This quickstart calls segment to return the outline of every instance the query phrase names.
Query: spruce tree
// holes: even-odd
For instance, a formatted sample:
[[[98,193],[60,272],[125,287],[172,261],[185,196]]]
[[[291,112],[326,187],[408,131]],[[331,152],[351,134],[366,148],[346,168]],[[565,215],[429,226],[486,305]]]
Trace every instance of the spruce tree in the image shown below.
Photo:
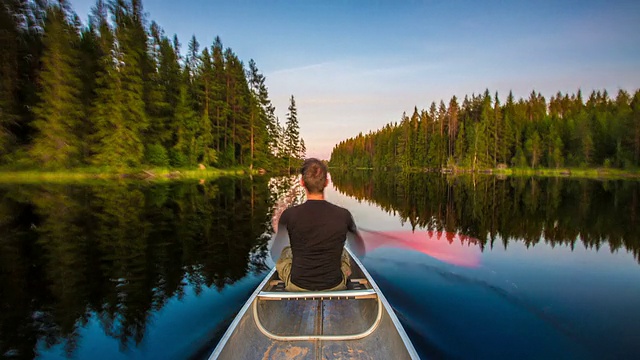
[[[449,142],[448,155],[448,159],[453,158],[456,147],[457,131],[458,133],[459,122],[458,118],[459,108],[456,96],[453,96],[449,103],[448,114],[448,123],[449,121],[448,130]]]
[[[171,164],[178,167],[185,166],[193,166],[196,164],[197,154],[196,138],[198,130],[198,115],[193,109],[188,92],[187,85],[183,84],[180,89],[180,92],[174,116],[174,121],[177,125],[176,138],[176,142],[170,153]]]
[[[501,108],[500,103],[497,92],[495,92],[493,104],[493,152],[494,166],[496,166],[500,163],[506,163],[506,158],[502,152],[503,146],[502,144],[504,140],[504,132],[503,117]]]
[[[305,143],[303,138],[301,138],[300,141],[300,149],[299,156],[297,156],[301,159],[305,159],[306,157],[306,151],[307,151]]]
[[[493,101],[487,88],[482,98],[482,103],[480,119],[481,123],[477,129],[483,129],[477,134],[479,143],[482,144],[483,150],[477,154],[481,167],[495,167],[495,156],[497,153],[497,132],[496,127],[497,125],[494,118],[495,113],[491,103]]]
[[[284,139],[283,137],[285,155],[287,159],[287,165],[290,170],[292,162],[292,158],[298,156],[300,147],[299,125],[297,117],[297,110],[294,96],[291,95],[285,126]]]
[[[542,141],[540,136],[537,130],[534,130],[532,134],[525,143],[525,147],[527,154],[530,159],[530,165],[533,169],[538,166],[540,160],[542,149]]]
[[[213,87],[215,86],[213,79],[213,65],[211,55],[206,47],[200,55],[199,67],[196,73],[196,79],[195,79],[198,107],[200,110],[200,123],[197,142],[198,146],[197,157],[203,163],[208,165],[217,163],[217,154],[215,149],[211,116],[213,111],[212,106],[214,95]]]
[[[177,85],[171,83],[172,72],[175,62],[177,65],[177,58],[170,43],[163,33],[162,29],[153,21],[150,28],[151,36],[151,63],[154,69],[148,75],[146,90],[146,106],[149,123],[149,125],[145,132],[144,139],[146,146],[153,145],[160,146],[166,148],[170,146],[172,135],[170,127],[170,123],[179,89]]]
[[[627,124],[628,134],[626,138],[624,139],[626,144],[627,144],[631,154],[631,165],[635,167],[640,166],[640,90],[637,90],[634,94],[630,107],[631,107],[631,113]]]
[[[20,81],[20,70],[19,66],[20,56],[20,43],[24,35],[21,29],[23,24],[19,21],[26,10],[21,2],[17,0],[3,1],[0,7],[0,47],[3,51],[0,51],[0,157],[7,155],[10,151],[11,144],[14,142],[14,137],[10,129],[17,121],[19,116],[18,111],[18,88]]]
[[[220,155],[222,147],[226,142],[227,134],[226,121],[228,113],[227,94],[227,85],[225,71],[225,63],[223,51],[223,46],[220,37],[216,37],[211,52],[213,64],[212,104],[212,117],[214,140],[216,152]]]
[[[251,94],[245,73],[244,65],[230,48],[225,49],[225,72],[227,83],[227,103],[229,111],[229,117],[228,126],[230,126],[230,137],[226,152],[227,161],[231,160],[229,165],[239,164],[244,166],[246,161],[250,158],[250,102]]]
[[[259,72],[255,62],[251,59],[249,62],[249,68],[247,72],[248,81],[252,95],[251,114],[251,130],[252,160],[255,158],[260,163],[264,165],[273,157],[277,144],[277,127],[274,113],[275,109],[269,98],[264,75]]]
[[[455,156],[456,163],[459,165],[462,165],[467,155],[466,150],[466,143],[465,128],[464,123],[460,123],[458,130],[456,139]]]
[[[146,48],[139,38],[139,22],[142,21],[141,8],[139,2],[128,3],[123,0],[119,0],[111,5],[111,10],[114,16],[115,24],[113,31],[114,41],[107,45],[112,49],[101,58],[104,69],[98,77],[97,100],[94,107],[93,117],[97,131],[94,137],[96,142],[95,153],[93,160],[94,164],[113,166],[120,168],[139,165],[144,155],[144,147],[142,137],[142,131],[147,128],[148,124],[145,107],[141,63],[146,55]],[[110,40],[111,30],[107,27],[101,31],[101,37],[106,41]]]
[[[54,168],[77,166],[80,162],[81,148],[80,140],[77,133],[83,114],[83,105],[80,99],[81,83],[78,76],[77,67],[79,35],[69,22],[67,10],[53,4],[47,11],[44,42],[44,53],[42,59],[42,71],[40,77],[41,89],[38,94],[40,100],[34,111],[36,119],[33,124],[36,130],[36,134],[29,153],[42,166]]]

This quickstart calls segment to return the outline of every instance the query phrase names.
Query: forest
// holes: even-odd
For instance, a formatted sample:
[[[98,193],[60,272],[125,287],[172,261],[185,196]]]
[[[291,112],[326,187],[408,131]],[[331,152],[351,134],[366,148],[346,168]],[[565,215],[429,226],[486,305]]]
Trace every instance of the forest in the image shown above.
[[[483,94],[466,96],[461,104],[455,95],[447,104],[442,99],[438,105],[433,101],[428,110],[420,110],[416,107],[411,115],[403,114],[400,122],[389,123],[381,129],[342,141],[333,148],[330,163],[332,167],[416,170],[427,169],[454,171],[458,169],[476,171],[487,169],[522,168],[618,168],[628,170],[637,169],[640,164],[640,89],[632,95],[621,89],[613,100],[606,91],[593,91],[584,102],[582,91],[570,95],[559,92],[548,100],[538,92],[532,91],[528,99],[516,100],[511,91],[502,106],[497,91],[493,97],[487,88]]]
[[[201,165],[222,168],[239,167],[284,168],[305,157],[305,141],[300,138],[295,97],[291,96],[285,123],[281,125],[269,96],[266,80],[252,58],[246,67],[230,47],[224,47],[218,36],[210,46],[201,46],[194,35],[189,41],[183,55],[177,34],[170,38],[156,22],[147,20],[141,0],[97,0],[84,26],[67,1],[0,0],[0,149],[0,166],[11,169],[70,169],[86,167],[121,169],[143,166],[190,168]]]

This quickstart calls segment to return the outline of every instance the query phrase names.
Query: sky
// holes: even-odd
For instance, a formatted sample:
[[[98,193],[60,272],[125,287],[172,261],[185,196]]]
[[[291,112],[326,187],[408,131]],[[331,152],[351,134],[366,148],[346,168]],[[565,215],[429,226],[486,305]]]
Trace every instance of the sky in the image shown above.
[[[511,90],[517,98],[526,98],[534,90],[548,98],[558,92],[573,94],[580,89],[587,94],[594,90],[607,90],[613,98],[621,88],[631,93],[640,88],[640,1],[544,1],[507,1],[405,0],[401,1],[361,0],[286,0],[255,1],[237,0],[216,1],[208,0],[142,0],[148,21],[156,21],[170,37],[177,33],[184,53],[191,35],[195,35],[201,46],[211,46],[215,37],[220,36],[225,47],[230,47],[246,65],[252,58],[266,78],[269,94],[281,123],[285,122],[290,96],[295,96],[301,135],[307,147],[307,156],[328,159],[334,145],[347,138],[379,129],[386,124],[400,120],[403,113],[428,108],[432,102],[449,101],[454,94],[459,99],[488,90],[503,101]],[[71,0],[73,7],[85,23],[94,0]]]

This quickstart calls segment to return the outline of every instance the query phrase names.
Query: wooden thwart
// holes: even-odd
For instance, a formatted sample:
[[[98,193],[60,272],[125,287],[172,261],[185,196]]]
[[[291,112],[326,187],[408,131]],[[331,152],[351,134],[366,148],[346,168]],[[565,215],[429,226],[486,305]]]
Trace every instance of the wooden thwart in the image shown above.
[[[377,298],[377,292],[373,289],[364,289],[360,290],[348,290],[328,291],[306,292],[281,292],[261,291],[257,297],[261,300],[274,300],[293,299],[297,300],[306,299],[373,299]]]

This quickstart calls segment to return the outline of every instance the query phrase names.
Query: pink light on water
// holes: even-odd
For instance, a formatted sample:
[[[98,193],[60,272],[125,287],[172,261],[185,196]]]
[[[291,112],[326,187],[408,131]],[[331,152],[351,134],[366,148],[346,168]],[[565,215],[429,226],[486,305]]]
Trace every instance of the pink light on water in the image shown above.
[[[379,248],[387,247],[413,250],[427,255],[447,263],[459,266],[470,267],[479,267],[481,252],[477,239],[459,234],[450,232],[428,231],[387,231],[383,232],[362,230],[361,232],[364,242],[365,252],[371,252]]]

